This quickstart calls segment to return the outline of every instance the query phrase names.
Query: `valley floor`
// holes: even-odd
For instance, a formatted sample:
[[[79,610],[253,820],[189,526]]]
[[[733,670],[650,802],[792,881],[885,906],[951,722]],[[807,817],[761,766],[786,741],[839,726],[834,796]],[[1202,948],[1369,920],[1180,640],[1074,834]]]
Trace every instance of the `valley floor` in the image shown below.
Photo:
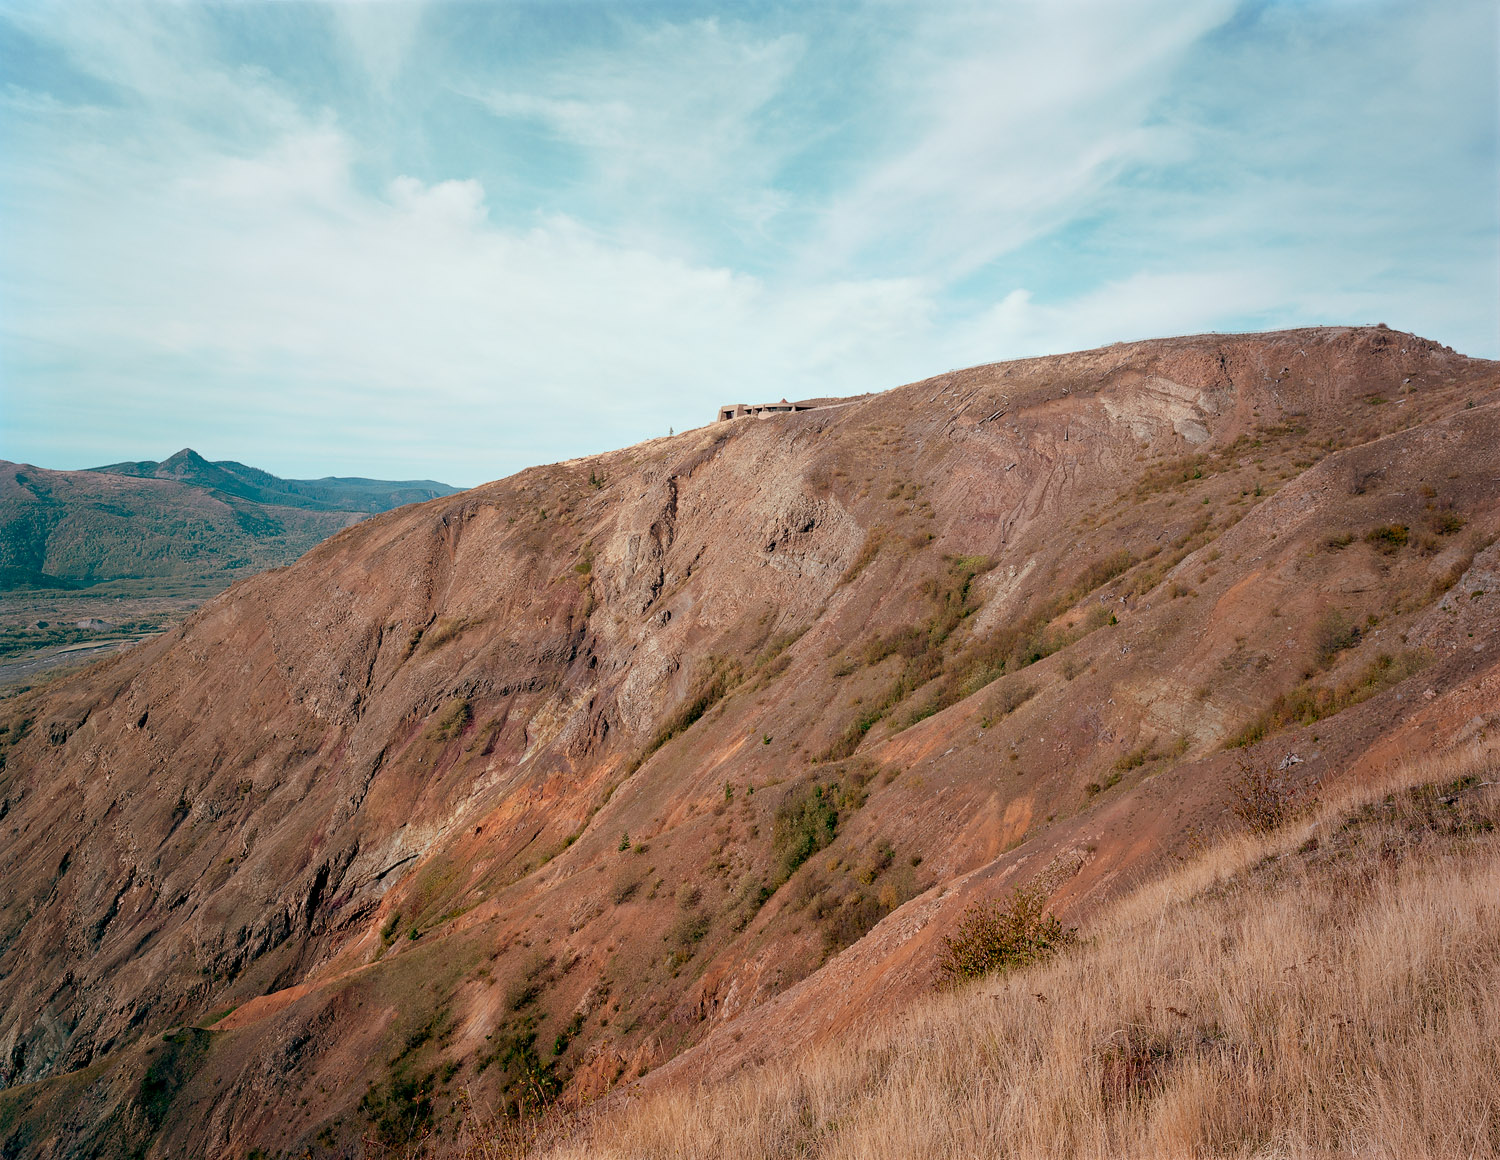
[[[135,586],[123,582],[80,591],[19,591],[0,594],[0,696],[11,696],[163,632],[185,619],[193,610],[222,589],[222,585],[166,587],[162,594],[138,592]]]

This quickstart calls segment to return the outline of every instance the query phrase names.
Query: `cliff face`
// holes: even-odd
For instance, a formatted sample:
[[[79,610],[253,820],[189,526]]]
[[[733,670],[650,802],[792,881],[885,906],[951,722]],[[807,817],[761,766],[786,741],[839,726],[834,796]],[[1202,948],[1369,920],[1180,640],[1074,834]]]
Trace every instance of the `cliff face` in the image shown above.
[[[1382,327],[1165,340],[961,371],[836,408],[726,423],[547,468],[367,520],[320,544],[294,566],[241,581],[168,636],[5,706],[0,741],[0,1138],[8,1155],[247,1154],[253,1147],[357,1155],[366,1136],[392,1144],[451,1125],[463,1099],[529,1106],[591,1099],[649,1069],[652,1084],[711,1074],[856,1026],[930,986],[937,943],[968,901],[1041,876],[1070,922],[1084,924],[1094,902],[1234,817],[1226,809],[1243,768],[1279,767],[1295,785],[1354,776],[1405,748],[1441,747],[1494,724],[1499,695],[1500,376],[1495,366]]]

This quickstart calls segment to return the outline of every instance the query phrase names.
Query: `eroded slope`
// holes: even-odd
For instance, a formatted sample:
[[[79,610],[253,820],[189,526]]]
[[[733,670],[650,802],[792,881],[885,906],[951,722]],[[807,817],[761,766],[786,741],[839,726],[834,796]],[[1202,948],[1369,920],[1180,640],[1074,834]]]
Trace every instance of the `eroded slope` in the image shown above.
[[[1495,614],[1500,415],[1495,366],[1380,327],[1168,340],[963,371],[832,409],[721,424],[589,460],[556,465],[358,524],[284,570],[239,583],[170,636],[8,707],[0,825],[0,1069],[0,1135],[18,1155],[142,1149],[151,1155],[303,1148],[358,1155],[366,1134],[392,1143],[451,1124],[459,1092],[524,1108],[590,1099],[651,1068],[654,1082],[718,1073],[850,1026],[930,986],[934,942],[969,898],[1043,871],[1072,919],[1221,820],[1238,763],[1279,764],[1310,783],[1491,726],[1500,691]]]

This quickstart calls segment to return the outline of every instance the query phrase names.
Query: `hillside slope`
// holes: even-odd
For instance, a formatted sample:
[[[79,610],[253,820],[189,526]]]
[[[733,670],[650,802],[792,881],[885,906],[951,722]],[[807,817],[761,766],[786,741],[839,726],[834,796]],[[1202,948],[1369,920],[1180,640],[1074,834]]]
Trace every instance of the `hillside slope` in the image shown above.
[[[0,1134],[8,1155],[247,1155],[254,1148],[346,1156],[451,1127],[465,1098],[532,1110],[556,1100],[575,1107],[649,1070],[652,1085],[712,1078],[847,1031],[931,988],[938,942],[969,900],[1039,877],[1072,923],[1221,823],[1239,767],[1282,766],[1296,784],[1349,778],[1493,727],[1500,693],[1496,534],[1500,534],[1498,367],[1385,328],[1329,329],[1162,340],[956,372],[834,409],[730,421],[371,518],[324,541],[294,567],[240,582],[169,635],[6,707],[0,806]]]
[[[1434,758],[1399,762],[1372,783],[1324,787],[1327,799],[1268,833],[1234,830],[1090,919],[1088,937],[1065,954],[912,1003],[866,1031],[708,1086],[653,1084],[657,1091],[541,1127],[566,1139],[548,1160],[769,1160],[789,1156],[858,1160],[999,1156],[1028,1160],[1123,1160],[1210,1156],[1397,1156],[1410,1160],[1500,1155],[1500,828],[1500,737]],[[471,1111],[460,1130],[477,1158],[516,1130]]]

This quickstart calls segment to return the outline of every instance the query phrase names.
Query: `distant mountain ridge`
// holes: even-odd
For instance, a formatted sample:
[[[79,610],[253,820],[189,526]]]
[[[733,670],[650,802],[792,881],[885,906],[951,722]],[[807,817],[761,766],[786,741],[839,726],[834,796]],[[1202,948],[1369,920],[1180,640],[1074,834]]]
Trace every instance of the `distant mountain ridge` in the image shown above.
[[[89,469],[98,473],[143,478],[167,479],[217,491],[259,503],[322,511],[343,511],[373,514],[409,504],[454,494],[461,489],[433,480],[388,481],[358,477],[325,477],[317,480],[283,479],[263,470],[234,461],[209,461],[190,448],[185,448],[162,461],[122,462]]]
[[[451,494],[458,490],[434,481],[388,481],[363,479],[283,480],[269,473],[231,461],[212,463],[187,448],[163,461],[115,464],[89,471],[56,471],[0,460],[0,591],[84,588],[122,582],[139,595],[196,592],[200,598],[257,571],[289,564],[326,537],[375,513]]]

